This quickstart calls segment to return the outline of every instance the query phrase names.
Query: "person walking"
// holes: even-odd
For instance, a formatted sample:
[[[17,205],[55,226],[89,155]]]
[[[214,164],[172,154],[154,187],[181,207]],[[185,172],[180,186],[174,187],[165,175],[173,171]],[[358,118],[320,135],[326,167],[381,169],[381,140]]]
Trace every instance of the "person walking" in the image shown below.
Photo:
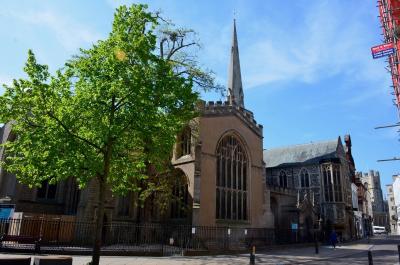
[[[337,235],[334,229],[331,233],[330,238],[331,243],[334,249],[336,248],[337,239]]]

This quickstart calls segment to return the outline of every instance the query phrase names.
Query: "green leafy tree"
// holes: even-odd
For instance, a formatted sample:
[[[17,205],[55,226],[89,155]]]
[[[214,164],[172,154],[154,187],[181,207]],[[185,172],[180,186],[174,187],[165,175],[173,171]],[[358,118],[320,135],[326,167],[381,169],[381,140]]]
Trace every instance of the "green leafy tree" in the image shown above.
[[[189,120],[196,116],[195,106],[199,96],[192,87],[215,88],[213,79],[210,72],[202,71],[193,56],[191,49],[197,46],[197,41],[188,41],[192,32],[185,30],[165,30],[172,25],[167,23],[156,13],[148,12],[146,5],[133,5],[129,7],[123,6],[116,10],[112,30],[107,39],[98,42],[89,49],[84,50],[67,62],[64,68],[51,75],[47,66],[37,63],[33,52],[29,50],[27,64],[24,69],[28,77],[14,81],[0,98],[0,123],[12,122],[16,140],[4,144],[8,155],[6,161],[2,166],[8,171],[15,174],[20,182],[33,186],[40,186],[44,180],[55,183],[71,176],[75,177],[81,188],[93,181],[98,187],[98,203],[95,229],[92,264],[98,264],[101,243],[104,209],[105,191],[111,188],[114,193],[123,195],[131,191],[140,194],[143,201],[151,194],[168,188],[169,179],[175,175],[170,163],[171,153],[177,134]]]

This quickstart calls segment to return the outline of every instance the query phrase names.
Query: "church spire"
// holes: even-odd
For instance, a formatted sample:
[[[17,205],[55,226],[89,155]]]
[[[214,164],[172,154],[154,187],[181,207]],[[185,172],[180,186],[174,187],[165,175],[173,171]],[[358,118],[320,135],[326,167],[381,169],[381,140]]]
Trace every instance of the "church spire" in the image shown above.
[[[239,55],[237,36],[236,29],[236,22],[234,18],[233,25],[233,30],[232,43],[230,61],[229,65],[228,80],[228,100],[230,104],[235,104],[239,106],[244,108],[244,101],[242,85],[240,66]]]

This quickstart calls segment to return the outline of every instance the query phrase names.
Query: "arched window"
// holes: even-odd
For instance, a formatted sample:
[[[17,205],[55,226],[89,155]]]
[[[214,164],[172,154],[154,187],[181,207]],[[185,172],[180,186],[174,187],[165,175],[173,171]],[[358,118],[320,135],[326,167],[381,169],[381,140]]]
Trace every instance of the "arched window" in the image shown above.
[[[324,193],[325,201],[328,202],[332,202],[334,201],[333,194],[333,184],[331,178],[332,174],[330,165],[324,165],[322,169],[323,173],[323,177]]]
[[[287,188],[288,186],[287,176],[285,172],[283,171],[281,171],[279,175],[279,186],[282,187]]]
[[[188,126],[186,126],[183,130],[178,136],[177,138],[176,153],[176,157],[178,158],[185,155],[191,154],[191,128]]]
[[[216,180],[217,184],[216,191],[216,219],[229,220],[247,220],[247,183],[248,161],[245,151],[242,145],[236,137],[230,134],[222,139],[217,149],[217,169]]]
[[[325,164],[327,165],[323,165],[322,169],[323,173],[323,177],[324,193],[325,201],[330,202],[341,202],[343,199],[341,185],[341,180],[340,165],[334,164]]]
[[[189,200],[188,183],[186,175],[182,172],[181,171],[181,175],[178,176],[172,189],[172,200],[170,206],[170,218],[173,219],[184,219],[188,218],[189,206]]]
[[[336,164],[335,163],[332,167],[332,172],[333,180],[335,195],[335,201],[337,202],[341,202],[342,200],[342,193],[341,178],[340,169],[340,165]]]
[[[310,186],[309,174],[307,170],[306,169],[302,169],[300,172],[300,185],[302,188],[306,188]]]

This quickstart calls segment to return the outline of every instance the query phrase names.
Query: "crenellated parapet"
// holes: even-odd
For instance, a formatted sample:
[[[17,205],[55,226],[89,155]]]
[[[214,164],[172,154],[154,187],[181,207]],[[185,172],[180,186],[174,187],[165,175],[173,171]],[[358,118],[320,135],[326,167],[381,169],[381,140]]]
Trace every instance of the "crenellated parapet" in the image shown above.
[[[206,102],[201,100],[198,105],[201,116],[220,116],[235,115],[243,121],[254,131],[260,136],[264,135],[263,134],[263,127],[261,124],[257,124],[256,120],[254,118],[254,113],[238,105],[234,101],[232,105],[228,101],[222,102],[224,101],[210,101]]]

